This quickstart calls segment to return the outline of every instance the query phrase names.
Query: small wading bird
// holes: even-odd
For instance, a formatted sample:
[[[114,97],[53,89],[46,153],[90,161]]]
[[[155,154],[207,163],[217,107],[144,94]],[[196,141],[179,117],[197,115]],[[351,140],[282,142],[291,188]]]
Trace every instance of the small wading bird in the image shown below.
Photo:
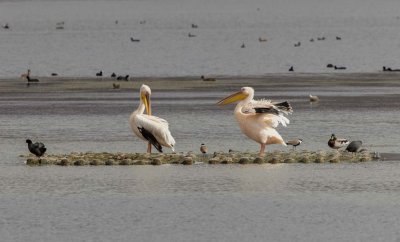
[[[200,147],[200,150],[202,154],[206,154],[208,150],[208,149],[203,142]]]
[[[302,139],[293,139],[295,140],[290,140],[286,142],[286,145],[291,145],[293,146],[293,150],[295,150],[297,146],[298,146],[302,143]]]
[[[171,134],[169,130],[169,125],[167,121],[155,116],[151,116],[151,104],[150,102],[151,90],[149,86],[143,84],[140,89],[140,103],[137,109],[131,114],[130,119],[130,124],[133,132],[141,139],[149,142],[147,152],[151,154],[151,144],[160,152],[162,152],[162,146],[169,147],[174,151],[175,141]],[[146,109],[147,114],[143,114]]]
[[[349,141],[346,139],[344,139],[340,138],[340,139],[335,136],[335,134],[332,134],[331,137],[328,142],[328,146],[332,148],[333,149],[338,149],[343,147],[349,144]]]
[[[41,157],[46,151],[45,145],[42,143],[38,142],[34,143],[29,139],[27,139],[26,142],[28,144],[28,148],[30,152],[38,157]]]
[[[290,105],[287,101],[278,103],[267,100],[253,100],[254,94],[254,89],[250,87],[243,87],[240,91],[223,99],[216,104],[220,105],[224,105],[239,101],[234,110],[234,114],[242,132],[251,139],[259,143],[260,145],[260,156],[264,156],[264,153],[266,145],[275,144],[281,144],[286,146],[286,144],[280,135],[275,129],[280,123],[285,127],[290,121],[283,115],[286,114],[292,113],[292,109]]]
[[[310,94],[309,97],[310,102],[315,102],[319,101],[319,97],[318,96],[314,96]]]

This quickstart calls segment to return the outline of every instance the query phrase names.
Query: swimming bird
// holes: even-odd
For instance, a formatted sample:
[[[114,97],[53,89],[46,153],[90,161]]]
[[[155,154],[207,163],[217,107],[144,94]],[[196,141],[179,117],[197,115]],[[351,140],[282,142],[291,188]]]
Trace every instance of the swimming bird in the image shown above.
[[[319,101],[319,97],[317,96],[315,96],[310,94],[309,97],[310,102],[315,102]]]
[[[333,149],[338,149],[344,147],[344,146],[349,144],[349,141],[346,139],[340,138],[340,139],[335,136],[335,134],[332,134],[331,137],[328,142],[328,146],[332,148]]]
[[[56,73],[51,73],[51,76],[58,76],[58,74]]]
[[[286,142],[286,145],[292,145],[294,150],[295,150],[297,146],[299,146],[302,142],[304,140],[300,139],[293,139],[295,140],[290,140]]]
[[[299,42],[294,44],[294,47],[298,47],[301,46],[301,42],[299,40]]]
[[[241,48],[245,48],[246,46],[244,42],[243,42],[241,46]]]
[[[141,139],[149,142],[147,150],[148,153],[151,153],[151,144],[160,152],[164,152],[162,150],[162,146],[169,147],[174,151],[175,141],[170,132],[168,122],[165,120],[155,116],[152,116],[151,111],[151,105],[150,101],[151,91],[150,87],[144,84],[140,87],[140,103],[137,109],[131,114],[130,119],[130,125],[132,129],[133,133]],[[147,114],[143,114],[146,109]]]
[[[188,32],[188,37],[196,37],[196,35],[189,33]]]
[[[342,38],[338,36],[336,36],[336,40],[342,40]]]
[[[140,42],[140,39],[136,39],[132,37],[130,38],[131,42]]]
[[[32,82],[36,82],[35,83],[39,82],[39,79],[35,79],[34,77],[34,79],[30,78],[30,69],[28,69],[28,70],[25,77],[27,78],[28,84]]]
[[[334,65],[329,63],[329,65],[328,63],[326,67],[329,68],[333,68],[334,66]]]
[[[9,24],[7,22],[4,26],[3,24],[3,28],[6,29],[10,29]]]
[[[205,78],[203,74],[201,77],[201,79],[204,81],[212,81],[213,82],[217,80],[214,78]]]
[[[198,25],[196,24],[191,24],[191,27],[194,28],[198,28]]]
[[[96,77],[97,76],[101,77],[103,74],[102,69],[100,72],[96,73]]]
[[[360,149],[362,145],[362,141],[353,141],[346,147],[346,151],[355,153],[360,151]]]
[[[221,100],[216,104],[220,105],[224,105],[239,101],[234,110],[234,114],[236,119],[239,124],[241,130],[246,136],[260,144],[260,156],[264,156],[264,153],[266,145],[275,144],[281,144],[285,146],[287,145],[280,135],[275,129],[280,123],[285,127],[290,121],[283,115],[286,114],[292,113],[292,108],[287,101],[278,103],[279,102],[273,102],[269,100],[253,100],[254,94],[254,89],[250,87],[242,87],[240,91],[229,96]]]
[[[336,66],[335,64],[334,69],[337,70],[346,70],[347,68],[343,66]]]
[[[117,80],[123,80],[128,81],[129,79],[129,75],[124,76],[126,77],[120,75],[120,76],[117,77]]]
[[[259,39],[259,42],[267,42],[267,39],[265,38],[259,37],[258,41]]]
[[[44,144],[39,142],[33,143],[29,138],[28,140],[27,138],[26,143],[28,143],[28,148],[30,152],[38,157],[41,157],[45,153],[47,149],[46,149]]]
[[[206,154],[208,150],[207,145],[206,147],[204,143],[202,143],[200,147],[200,150],[202,154]]]

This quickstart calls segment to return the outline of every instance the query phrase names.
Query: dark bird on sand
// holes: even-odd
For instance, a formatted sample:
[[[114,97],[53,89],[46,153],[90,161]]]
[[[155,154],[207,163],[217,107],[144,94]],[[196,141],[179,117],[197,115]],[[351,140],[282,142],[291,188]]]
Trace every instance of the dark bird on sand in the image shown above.
[[[349,141],[347,139],[337,138],[334,133],[333,135],[332,133],[331,137],[328,142],[328,146],[332,148],[333,149],[338,149],[344,147],[344,146],[349,144]]]
[[[39,82],[39,79],[35,79],[34,77],[34,79],[30,78],[30,69],[28,69],[27,74],[25,76],[27,79],[28,83],[35,82]]]
[[[204,81],[206,81],[211,82],[209,81],[213,82],[217,80],[214,78],[205,78],[203,74],[201,77],[201,79]]]
[[[118,76],[117,79],[118,80],[123,80],[128,81],[129,79],[129,75],[124,76],[126,77],[122,76]]]
[[[293,139],[295,140],[290,140],[286,142],[286,145],[292,145],[294,150],[295,150],[297,146],[298,146],[302,143],[302,139]]]
[[[45,145],[44,144],[40,142],[32,143],[33,142],[29,139],[27,139],[26,142],[28,144],[28,148],[30,152],[38,157],[41,157],[46,151]]]
[[[335,64],[334,69],[337,70],[346,70],[347,68],[343,66],[336,66]]]
[[[346,151],[355,153],[360,151],[362,145],[362,141],[353,141],[346,147]]]
[[[96,72],[96,76],[100,76],[100,78],[103,74],[103,72],[101,71],[97,73]]]
[[[208,150],[207,145],[206,147],[204,143],[202,143],[200,147],[200,150],[202,154],[206,154]]]

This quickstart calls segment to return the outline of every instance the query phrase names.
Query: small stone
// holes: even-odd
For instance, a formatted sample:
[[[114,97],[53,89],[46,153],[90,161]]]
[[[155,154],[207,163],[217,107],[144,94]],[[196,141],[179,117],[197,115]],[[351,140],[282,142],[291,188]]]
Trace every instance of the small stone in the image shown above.
[[[272,157],[269,161],[268,159],[268,163],[272,164],[276,164],[280,162],[279,161],[276,157]]]
[[[59,164],[59,165],[64,166],[69,166],[70,165],[70,161],[68,159],[64,158],[63,159],[62,158]]]
[[[158,158],[154,158],[153,160],[152,158],[151,165],[162,165],[162,163],[160,159]]]
[[[82,160],[76,160],[73,164],[76,166],[81,166],[85,165],[85,162]]]
[[[245,157],[244,157],[240,159],[239,162],[241,164],[246,164],[250,163],[250,162],[249,158]]]
[[[112,159],[105,161],[105,165],[109,166],[114,165],[114,160]]]
[[[211,164],[218,164],[219,163],[219,159],[217,158],[213,158],[209,159],[208,163]]]
[[[89,164],[93,166],[97,166],[101,164],[100,161],[101,160],[95,159],[91,161],[90,162]]]
[[[229,164],[233,163],[233,159],[230,157],[226,157],[220,162],[223,164]]]
[[[185,157],[182,162],[183,165],[192,165],[193,163],[193,158],[191,157]]]
[[[253,161],[253,163],[259,164],[263,164],[264,163],[264,159],[260,157],[256,157]]]

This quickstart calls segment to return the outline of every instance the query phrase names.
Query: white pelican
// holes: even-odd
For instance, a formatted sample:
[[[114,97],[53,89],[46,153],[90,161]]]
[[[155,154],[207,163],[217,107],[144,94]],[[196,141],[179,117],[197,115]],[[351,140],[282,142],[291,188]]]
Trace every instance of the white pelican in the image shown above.
[[[240,101],[236,106],[234,113],[242,132],[251,139],[257,142],[261,145],[260,152],[260,156],[263,156],[266,145],[273,144],[281,144],[286,146],[286,144],[280,135],[275,129],[280,123],[285,127],[290,121],[283,115],[286,114],[292,113],[292,109],[289,103],[285,101],[280,103],[274,102],[267,100],[258,100],[260,101],[253,100],[254,94],[254,89],[250,87],[243,87],[240,91],[223,99],[216,104],[220,105],[224,105],[238,101]]]
[[[149,86],[143,84],[140,89],[140,103],[137,109],[131,114],[130,119],[130,124],[133,132],[141,139],[149,142],[147,152],[151,154],[151,144],[160,152],[162,152],[162,146],[168,147],[174,150],[175,141],[170,132],[168,122],[165,120],[155,116],[151,116],[151,105],[150,100],[151,90]],[[146,109],[147,114],[143,114],[145,109]]]

